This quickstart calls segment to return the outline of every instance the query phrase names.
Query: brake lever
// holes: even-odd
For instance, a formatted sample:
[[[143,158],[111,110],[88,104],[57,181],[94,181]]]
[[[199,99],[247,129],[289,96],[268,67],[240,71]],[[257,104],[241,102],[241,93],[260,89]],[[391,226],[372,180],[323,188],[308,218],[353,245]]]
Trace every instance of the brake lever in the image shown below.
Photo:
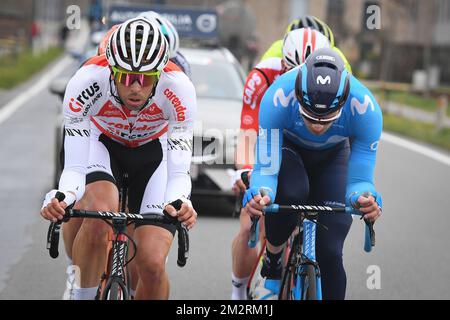
[[[369,221],[364,219],[365,224],[368,226],[370,232],[370,236],[371,242],[372,247],[375,246],[376,240],[375,242],[375,237],[374,222]]]

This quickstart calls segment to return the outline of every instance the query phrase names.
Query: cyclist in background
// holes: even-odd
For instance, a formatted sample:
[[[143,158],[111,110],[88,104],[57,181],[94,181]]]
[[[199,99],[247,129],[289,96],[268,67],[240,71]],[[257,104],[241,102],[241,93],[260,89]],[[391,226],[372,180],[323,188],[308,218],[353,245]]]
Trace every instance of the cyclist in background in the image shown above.
[[[155,19],[159,23],[161,30],[168,41],[170,50],[170,60],[180,67],[183,72],[189,77],[191,77],[191,70],[190,65],[187,60],[182,54],[179,49],[180,41],[178,33],[176,29],[169,19],[154,11],[142,12],[138,17],[143,17],[150,20]]]
[[[245,192],[246,188],[241,179],[241,173],[245,171],[251,172],[254,162],[254,151],[258,129],[258,117],[261,99],[268,88],[280,75],[304,62],[307,56],[316,49],[330,47],[328,39],[318,31],[308,28],[300,28],[287,33],[283,42],[283,58],[269,58],[261,62],[249,73],[244,87],[243,106],[241,116],[241,129],[239,134],[235,161],[237,170],[232,181],[233,191],[237,194]],[[246,288],[252,269],[257,260],[257,249],[248,247],[251,223],[249,216],[241,209],[240,220],[240,229],[233,241],[232,246],[232,299],[237,300],[246,299]]]
[[[40,214],[46,219],[54,221],[61,220],[64,214],[64,208],[75,203],[75,208],[82,209],[118,212],[118,191],[124,170],[129,173],[129,190],[128,205],[130,212],[162,212],[163,208],[191,228],[195,225],[197,214],[188,200],[191,190],[190,168],[194,119],[196,111],[195,89],[188,77],[174,64],[170,62],[168,44],[157,23],[141,18],[126,20],[113,31],[108,42],[105,55],[96,56],[88,60],[69,81],[63,103],[65,135],[64,143],[65,161],[58,189],[66,195],[64,201],[59,202],[54,196],[58,190],[52,190],[46,195]],[[169,284],[165,264],[175,231],[174,226],[163,224],[142,224],[136,223],[134,237],[139,248],[136,259],[139,277],[136,299],[167,299],[169,295]],[[73,263],[79,267],[81,279],[79,286],[74,289],[74,299],[93,299],[96,293],[99,280],[106,262],[106,249],[108,242],[109,226],[101,221],[84,219],[73,244]],[[184,203],[178,212],[169,203],[180,198]]]
[[[304,64],[282,75],[267,91],[262,100],[259,121],[260,129],[256,150],[256,163],[251,177],[250,186],[244,196],[243,204],[249,216],[260,216],[262,208],[269,203],[286,204],[308,204],[342,206],[358,205],[366,220],[375,221],[381,213],[382,200],[373,183],[376,155],[382,128],[382,115],[381,110],[371,92],[345,69],[344,62],[336,51],[329,48],[318,49],[308,57]],[[317,227],[316,247],[317,259],[321,272],[323,299],[345,299],[346,277],[342,257],[343,246],[352,222],[352,215],[338,214],[319,215],[318,222],[328,227],[328,231]],[[277,298],[281,275],[281,261],[282,247],[296,226],[297,214],[275,214],[265,216],[265,230],[268,243],[261,273],[265,281],[258,295],[263,299]],[[269,195],[261,197],[260,188],[267,188]],[[371,197],[362,196],[364,192],[371,192]]]
[[[331,46],[341,57],[345,63],[345,67],[349,73],[353,73],[350,65],[346,58],[339,48],[335,46],[334,36],[332,31],[330,27],[325,23],[321,20],[313,16],[309,15],[306,15],[294,20],[287,26],[286,33],[299,28],[311,28],[320,32],[327,37],[330,42]],[[282,57],[282,52],[283,40],[282,39],[275,41],[263,55],[261,59],[262,61],[268,58],[275,57]]]

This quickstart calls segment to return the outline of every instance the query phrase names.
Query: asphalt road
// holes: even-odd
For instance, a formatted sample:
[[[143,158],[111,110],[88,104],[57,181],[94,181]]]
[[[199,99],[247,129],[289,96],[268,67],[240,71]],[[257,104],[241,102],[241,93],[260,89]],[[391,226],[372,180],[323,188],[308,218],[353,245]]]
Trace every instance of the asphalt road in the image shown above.
[[[376,223],[377,244],[372,253],[368,254],[363,251],[363,223],[355,218],[344,251],[344,259],[348,278],[347,299],[450,299],[450,249],[448,251],[450,218],[449,212],[450,200],[448,189],[450,178],[450,167],[437,161],[384,140],[380,145],[376,174],[376,185],[383,195],[384,205],[383,217]],[[2,206],[2,222],[0,226],[0,299],[60,299],[64,289],[66,264],[62,247],[59,259],[52,260],[44,247],[48,223],[42,220],[38,214],[44,194],[50,189],[54,164],[53,160],[54,128],[58,98],[43,90],[24,103],[22,107],[0,125],[0,178],[0,202]],[[231,242],[238,229],[238,220],[226,216],[220,217],[208,216],[206,210],[201,212],[197,226],[190,232],[191,242],[191,251],[187,266],[183,268],[176,267],[176,241],[167,266],[171,282],[171,299],[228,299],[230,295],[231,256],[230,251]],[[370,270],[380,271],[380,288],[370,290],[367,285]],[[23,92],[27,86],[23,86],[15,91],[0,95],[0,111],[9,100]],[[70,73],[72,68],[66,68],[65,73]],[[39,75],[29,83],[39,80]],[[215,203],[214,209],[221,205]]]

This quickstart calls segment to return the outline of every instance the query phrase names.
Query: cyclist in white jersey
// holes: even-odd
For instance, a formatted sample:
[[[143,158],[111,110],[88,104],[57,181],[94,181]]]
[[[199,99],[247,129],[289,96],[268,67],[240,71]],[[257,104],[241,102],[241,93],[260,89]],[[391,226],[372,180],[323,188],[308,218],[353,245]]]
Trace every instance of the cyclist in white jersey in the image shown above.
[[[169,51],[167,42],[156,23],[136,17],[125,22],[113,32],[107,46],[106,54],[91,58],[81,67],[68,83],[63,104],[65,133],[64,150],[64,169],[57,189],[47,193],[40,214],[46,219],[54,221],[61,219],[67,206],[75,203],[75,208],[106,211],[118,211],[118,189],[123,172],[129,172],[129,194],[128,205],[130,212],[162,212],[163,208],[184,223],[190,229],[195,225],[197,214],[188,199],[191,191],[190,168],[194,119],[196,112],[196,96],[193,84],[177,66],[169,62]],[[169,295],[169,282],[164,266],[176,230],[170,225],[136,225],[134,236],[139,248],[136,259],[139,277],[136,299],[167,299]],[[80,285],[74,291],[74,299],[93,299],[106,260],[109,226],[101,221],[85,219],[73,244],[73,263],[80,268]],[[184,200],[180,211],[167,204],[178,199]],[[57,191],[65,193],[65,200],[60,202],[54,197]]]

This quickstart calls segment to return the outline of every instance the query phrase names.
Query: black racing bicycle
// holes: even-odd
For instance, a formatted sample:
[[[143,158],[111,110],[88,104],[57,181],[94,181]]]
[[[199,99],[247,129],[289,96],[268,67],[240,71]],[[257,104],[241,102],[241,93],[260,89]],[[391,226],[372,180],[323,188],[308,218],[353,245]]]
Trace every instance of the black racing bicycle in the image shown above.
[[[163,223],[172,224],[176,226],[178,237],[178,255],[177,264],[181,267],[185,266],[188,257],[189,249],[189,244],[188,229],[179,221],[176,218],[169,215],[164,211],[164,215],[153,213],[136,214],[130,213],[126,213],[126,197],[121,196],[121,212],[93,211],[79,210],[68,208],[62,221],[50,224],[47,236],[47,248],[52,258],[57,258],[59,254],[58,250],[60,229],[62,223],[67,222],[72,218],[81,218],[100,219],[109,224],[112,230],[112,235],[110,243],[108,247],[108,260],[97,291],[96,300],[126,300],[130,299],[130,293],[131,277],[127,266],[136,256],[137,248],[136,244],[132,238],[126,234],[126,229],[128,225],[138,221],[156,222]],[[177,200],[170,204],[177,210],[181,209],[182,200]],[[133,244],[134,252],[132,257],[128,259],[129,245],[129,241]],[[64,193],[57,192],[56,197],[60,201],[64,201]],[[127,195],[127,190],[126,185],[120,191],[121,195]]]

